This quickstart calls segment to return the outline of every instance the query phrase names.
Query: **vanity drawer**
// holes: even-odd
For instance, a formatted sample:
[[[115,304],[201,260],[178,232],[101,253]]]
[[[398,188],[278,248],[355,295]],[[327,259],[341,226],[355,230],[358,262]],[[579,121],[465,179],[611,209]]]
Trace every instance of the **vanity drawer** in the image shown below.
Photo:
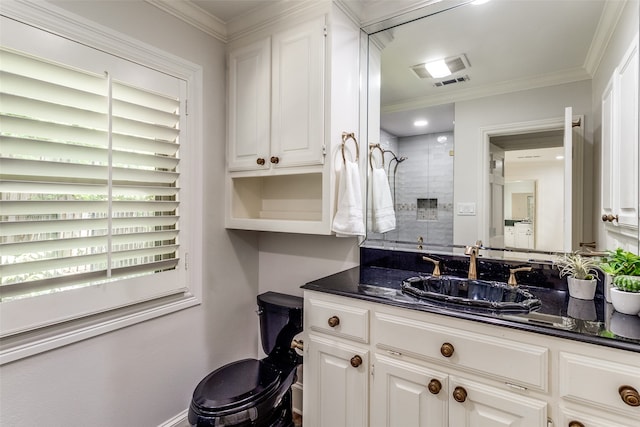
[[[330,299],[318,298],[313,296],[305,298],[305,316],[306,320],[305,327],[313,331],[320,332],[364,343],[369,343],[369,310],[362,308],[349,306],[332,301]]]
[[[457,370],[462,370],[500,380],[511,386],[544,391],[548,390],[548,372],[549,350],[545,347],[536,346],[515,341],[448,327],[414,319],[407,318],[385,313],[375,313],[373,319],[373,330],[380,349],[420,359],[424,359],[453,367]]]
[[[559,352],[560,395],[562,398],[616,412],[626,412],[640,419],[640,406],[631,406],[623,401],[623,395],[632,401],[637,400],[636,393],[640,392],[640,367],[634,365],[617,363],[611,360],[594,358],[567,352]]]

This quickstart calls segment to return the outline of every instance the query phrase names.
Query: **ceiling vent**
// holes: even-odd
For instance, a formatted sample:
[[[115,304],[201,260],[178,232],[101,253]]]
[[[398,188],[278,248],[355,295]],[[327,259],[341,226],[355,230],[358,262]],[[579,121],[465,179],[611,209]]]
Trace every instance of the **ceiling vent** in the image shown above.
[[[465,54],[461,54],[461,55],[445,58],[445,62],[452,74],[462,71],[470,67],[470,64]],[[425,67],[425,63],[421,63],[410,67],[416,76],[421,79],[433,79],[434,77],[429,73]]]
[[[435,88],[436,87],[441,87],[453,84],[458,83],[464,82],[470,80],[469,76],[468,75],[464,75],[459,77],[442,80],[434,83]]]

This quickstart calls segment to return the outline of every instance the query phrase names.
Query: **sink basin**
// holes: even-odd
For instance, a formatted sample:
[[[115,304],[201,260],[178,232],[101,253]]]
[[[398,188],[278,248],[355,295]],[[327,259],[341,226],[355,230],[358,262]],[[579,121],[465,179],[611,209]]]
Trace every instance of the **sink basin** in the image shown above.
[[[442,302],[473,308],[489,309],[493,311],[514,312],[529,312],[542,306],[540,300],[528,291],[517,286],[511,286],[502,282],[469,279],[450,276],[418,276],[403,280],[401,288],[403,293],[411,295],[419,299],[435,302]]]

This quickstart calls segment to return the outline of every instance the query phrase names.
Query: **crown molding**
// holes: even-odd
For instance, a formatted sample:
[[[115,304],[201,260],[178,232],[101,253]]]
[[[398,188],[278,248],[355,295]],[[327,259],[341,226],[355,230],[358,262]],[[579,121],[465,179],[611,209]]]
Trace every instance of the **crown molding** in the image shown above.
[[[440,94],[430,94],[425,96],[413,98],[407,100],[399,103],[390,103],[381,106],[381,113],[387,113],[398,112],[448,103],[452,103],[471,100],[479,98],[493,96],[527,90],[564,84],[587,80],[592,78],[588,72],[582,68],[575,68],[577,69],[568,70],[527,79],[518,79],[485,86],[473,89],[467,89],[447,90],[446,86],[440,89],[445,90]]]
[[[605,53],[606,49],[628,0],[608,0],[605,4],[602,14],[584,63],[584,68],[592,77],[596,72]]]
[[[294,20],[302,16],[310,15],[313,13],[325,13],[330,10],[331,0],[300,0],[296,1],[284,0],[277,0],[268,2],[266,6],[251,10],[239,17],[227,22],[228,43],[254,33],[258,33],[263,30],[270,27],[289,20]]]
[[[176,17],[202,31],[225,43],[228,41],[227,26],[225,22],[207,12],[193,3],[189,1],[182,0],[178,1],[172,0],[144,0],[148,3]]]

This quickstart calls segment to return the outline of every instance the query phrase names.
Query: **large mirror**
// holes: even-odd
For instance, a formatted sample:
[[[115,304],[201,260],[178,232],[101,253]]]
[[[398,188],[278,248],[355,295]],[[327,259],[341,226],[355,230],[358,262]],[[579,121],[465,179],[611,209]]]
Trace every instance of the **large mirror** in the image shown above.
[[[601,98],[611,71],[609,53],[626,49],[632,33],[637,31],[637,2],[594,0],[507,0],[475,1],[445,0],[422,10],[424,17],[397,25],[379,31],[376,26],[369,36],[369,107],[368,120],[369,160],[368,241],[448,246],[467,245],[481,239],[485,246],[551,252],[575,250],[598,240]],[[392,206],[396,225],[390,228],[388,221],[376,221],[376,211]],[[388,185],[378,178],[382,169]]]

